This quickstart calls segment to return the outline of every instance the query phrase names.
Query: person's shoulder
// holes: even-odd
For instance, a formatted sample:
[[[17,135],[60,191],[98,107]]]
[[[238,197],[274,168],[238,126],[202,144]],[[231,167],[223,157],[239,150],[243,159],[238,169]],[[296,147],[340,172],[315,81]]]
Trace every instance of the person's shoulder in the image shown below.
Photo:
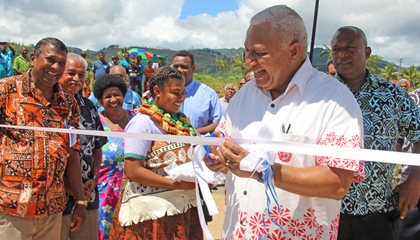
[[[216,94],[216,91],[212,88],[205,84],[196,80],[193,80],[193,83],[197,84],[199,88],[200,89],[205,90],[203,91],[210,92]]]
[[[393,94],[404,95],[405,97],[408,93],[402,88],[399,85],[384,79],[383,78],[371,75],[368,75],[368,77],[372,83],[372,86],[376,88],[376,89],[380,89],[382,91],[388,91],[392,93]]]

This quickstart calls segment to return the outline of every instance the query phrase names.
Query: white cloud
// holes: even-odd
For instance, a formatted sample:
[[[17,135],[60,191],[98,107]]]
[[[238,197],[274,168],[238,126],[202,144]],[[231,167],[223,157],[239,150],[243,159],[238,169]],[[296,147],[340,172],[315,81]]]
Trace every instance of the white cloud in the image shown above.
[[[87,1],[83,0],[43,0],[37,1],[21,0],[19,1],[0,1],[0,6],[3,10],[0,19],[0,40],[7,40],[26,43],[35,43],[42,38],[48,36],[55,36],[63,40],[67,45],[72,46],[97,50],[112,44],[123,46],[135,45],[175,49],[202,48],[221,48],[242,47],[249,20],[255,13],[269,6],[280,3],[288,5],[297,11],[305,21],[309,37],[311,34],[315,1],[295,0],[267,0],[263,1],[255,0],[238,0],[239,8],[212,16],[205,14],[189,17],[183,20],[179,19],[184,2],[180,0],[167,1],[161,0],[148,1],[144,0],[122,0],[118,1],[98,0]],[[362,28],[365,32],[374,53],[382,56],[387,60],[396,62],[402,57],[404,65],[416,64],[420,66],[420,55],[416,53],[420,47],[420,0],[354,0],[350,1],[320,0],[317,25],[316,46],[329,45],[330,39],[336,29],[344,25],[353,25]]]

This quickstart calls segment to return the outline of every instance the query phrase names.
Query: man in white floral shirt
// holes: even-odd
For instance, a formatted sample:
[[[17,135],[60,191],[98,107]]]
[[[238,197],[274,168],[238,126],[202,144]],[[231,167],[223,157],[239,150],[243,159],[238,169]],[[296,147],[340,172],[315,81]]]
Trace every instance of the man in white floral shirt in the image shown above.
[[[297,13],[285,5],[269,7],[252,18],[247,33],[245,43],[246,54],[245,63],[254,72],[255,78],[243,86],[231,102],[218,128],[226,138],[284,141],[359,148],[362,144],[362,118],[360,109],[351,92],[343,85],[329,76],[314,69],[307,57],[307,35],[303,21]],[[207,164],[214,170],[227,172],[226,181],[226,207],[224,227],[222,235],[223,239],[335,239],[337,235],[340,206],[340,200],[344,196],[352,182],[363,179],[363,165],[356,160],[304,155],[277,151],[273,171],[274,189],[278,204],[272,199],[267,201],[265,184],[261,183],[261,174],[253,174],[239,169],[239,163],[251,153],[263,150],[264,145],[239,145],[230,140],[226,140],[216,149],[217,155],[209,155],[217,164]]]

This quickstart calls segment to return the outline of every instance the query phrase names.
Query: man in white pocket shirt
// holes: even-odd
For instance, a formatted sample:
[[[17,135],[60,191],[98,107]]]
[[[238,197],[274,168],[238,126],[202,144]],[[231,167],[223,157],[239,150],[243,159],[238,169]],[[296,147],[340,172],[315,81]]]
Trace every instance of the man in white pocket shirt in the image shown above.
[[[255,73],[255,78],[242,87],[231,101],[217,129],[224,134],[225,138],[288,141],[324,145],[360,148],[362,144],[362,117],[360,109],[352,94],[345,86],[329,76],[314,69],[307,57],[307,35],[303,21],[295,11],[285,5],[269,7],[252,18],[247,33],[245,43],[246,54],[245,63]],[[277,151],[272,173],[278,205],[273,199],[268,203],[264,185],[261,180],[266,175],[239,170],[239,163],[251,152],[259,150],[243,145],[239,145],[230,140],[225,140],[210,156],[216,163],[208,163],[209,167],[216,171],[227,172],[226,181],[226,207],[224,227],[222,235],[224,239],[337,239],[337,234],[341,200],[346,193],[351,183],[363,179],[363,164],[357,160],[303,155]]]

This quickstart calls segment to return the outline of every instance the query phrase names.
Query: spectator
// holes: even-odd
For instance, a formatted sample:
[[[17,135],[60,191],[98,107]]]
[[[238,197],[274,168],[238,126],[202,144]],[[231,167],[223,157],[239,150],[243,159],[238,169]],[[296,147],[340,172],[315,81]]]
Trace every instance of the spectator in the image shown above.
[[[241,78],[238,82],[238,87],[239,89],[246,83],[245,78]]]
[[[100,52],[98,56],[100,58],[94,64],[93,68],[94,80],[95,81],[103,76],[107,74],[109,74],[110,65],[109,64],[105,59],[105,54],[104,52]]]
[[[410,87],[410,81],[409,81],[406,79],[401,79],[398,81],[398,85],[404,89],[404,90],[408,91],[408,90]]]
[[[1,222],[0,239],[60,239],[62,213],[66,205],[65,190],[71,192],[76,200],[71,219],[71,230],[75,231],[82,226],[85,219],[87,202],[82,190],[81,171],[78,153],[80,146],[78,138],[67,133],[45,132],[30,130],[19,130],[8,128],[0,128],[0,148],[2,152],[0,156],[0,180],[1,184],[0,199],[0,216]],[[79,109],[74,98],[62,89],[58,82],[64,71],[66,63],[67,49],[64,43],[55,38],[44,38],[36,44],[34,54],[31,58],[32,69],[23,74],[0,80],[0,124],[6,124],[24,126],[60,128],[79,128]]]
[[[336,74],[336,70],[332,61],[331,59],[329,62],[328,60],[327,67],[327,73],[332,76],[335,76]]]
[[[244,74],[244,76],[245,82],[249,82],[250,80],[254,79],[254,71],[253,73],[252,69],[247,69]]]
[[[87,58],[87,51],[82,51],[80,54],[86,62],[87,64],[85,78],[85,82],[83,88],[83,96],[88,97],[91,93],[91,89],[93,88],[92,69],[92,64]]]
[[[400,231],[399,240],[415,240],[420,239],[420,201],[418,201],[417,206],[412,209],[408,211],[404,219],[400,223]],[[420,106],[420,89],[416,89],[409,94],[414,101],[419,108]],[[405,141],[404,147],[401,149],[405,152],[412,152],[412,143]],[[406,176],[410,171],[411,166],[404,166],[402,174],[403,176],[403,181],[405,181],[407,176]]]
[[[137,76],[137,81],[140,82],[140,85],[139,92],[137,93],[142,94],[144,91],[144,84],[143,79],[144,67],[142,63],[142,57],[139,55],[138,54],[136,65],[138,66],[139,72]]]
[[[140,94],[141,94],[142,90],[142,82],[140,81],[138,81],[138,75],[142,74],[141,73],[141,70],[137,64],[136,60],[132,59],[131,61],[130,59],[130,66],[127,67],[129,79],[129,84],[132,90]]]
[[[236,92],[235,86],[231,83],[229,83],[224,86],[224,96],[219,99],[222,107],[223,111],[226,112],[227,107],[230,100],[234,95]]]
[[[338,29],[332,37],[331,44],[333,62],[337,72],[336,77],[352,91],[360,106],[363,116],[364,138],[364,148],[385,151],[396,151],[397,142],[399,137],[405,137],[413,143],[413,153],[420,153],[420,123],[418,107],[411,100],[407,92],[389,81],[372,76],[366,67],[366,62],[371,53],[371,48],[367,44],[367,39],[363,31],[359,27],[347,26]],[[420,191],[420,177],[419,167],[413,167],[410,172],[407,181],[396,190],[399,194],[399,200],[393,197],[392,186],[394,164],[375,162],[365,162],[366,179],[361,182],[352,184],[342,203],[338,239],[382,240],[393,239],[398,239],[398,234],[399,217],[404,218],[407,211],[416,206]],[[374,229],[380,229],[380,231],[371,231]]]
[[[128,52],[124,52],[123,55],[123,60],[121,60],[119,64],[125,68],[125,69],[128,69],[128,68],[130,65],[129,54]],[[128,70],[127,71],[128,74]]]
[[[15,75],[14,74],[13,63],[13,59],[15,55],[15,51],[14,49],[9,43],[5,42],[1,42],[0,45],[0,57],[3,59],[4,63],[3,63],[5,67],[7,77]]]
[[[87,217],[85,222],[77,231],[71,231],[71,216],[75,203],[75,198],[69,193],[66,197],[67,201],[66,207],[63,213],[61,231],[61,240],[73,240],[98,239],[98,201],[97,178],[102,159],[102,147],[107,141],[107,137],[100,137],[89,135],[79,135],[80,141],[80,154],[79,152],[84,193],[86,199],[89,199],[86,214]],[[66,65],[64,73],[59,81],[64,90],[74,95],[80,109],[80,118],[79,127],[83,130],[97,130],[104,131],[100,122],[98,113],[96,108],[90,100],[82,96],[80,92],[85,80],[87,64],[83,57],[74,53],[68,53]]]
[[[156,70],[152,67],[153,63],[152,61],[148,61],[148,66],[144,71],[145,76],[144,87],[144,91],[150,90],[149,89],[149,83],[152,75]]]
[[[22,49],[21,55],[18,55],[14,60],[13,66],[14,72],[15,75],[19,75],[27,71],[30,67],[30,63],[29,58],[27,54],[27,49],[28,48],[24,47]]]
[[[139,94],[135,92],[129,88],[130,86],[127,73],[126,74],[126,69],[119,65],[114,65],[116,66],[111,67],[110,72],[111,75],[116,75],[123,79],[126,84],[127,88],[127,91],[124,98],[123,109],[128,110],[135,110],[139,108],[142,103]],[[98,109],[99,113],[103,111],[103,107],[101,106],[96,98],[93,93],[89,96],[89,100],[91,100]]]
[[[119,59],[118,55],[113,55],[115,56],[112,56],[111,60],[113,61],[110,63],[110,67],[114,66],[119,65]]]
[[[120,193],[120,189],[123,177],[124,155],[124,144],[122,138],[114,137],[108,137],[108,143],[102,147],[103,155],[102,164],[98,175],[99,207],[98,215],[99,223],[99,240],[109,239],[109,233],[111,226],[114,212]],[[105,75],[94,83],[93,93],[105,109],[99,113],[100,119],[105,131],[123,132],[130,119],[135,116],[135,111],[122,109],[124,97],[127,91],[127,85],[119,76],[113,75]]]
[[[197,129],[200,134],[211,134],[215,129],[223,114],[223,110],[217,95],[215,91],[206,85],[193,79],[193,74],[195,70],[194,56],[189,51],[181,51],[176,53],[173,62],[173,67],[179,70],[183,74],[186,84],[185,89],[186,98],[181,109],[190,119],[193,127]]]
[[[357,160],[304,155],[277,151],[269,153],[264,158],[275,161],[274,165],[269,165],[265,171],[253,174],[239,169],[239,162],[249,162],[250,152],[257,155],[251,159],[258,159],[263,150],[258,148],[259,144],[239,145],[227,139],[251,139],[282,141],[361,148],[362,118],[360,109],[350,91],[342,84],[315,69],[307,56],[307,35],[302,18],[293,10],[283,5],[277,5],[263,10],[252,17],[245,39],[245,63],[255,74],[255,79],[247,83],[230,102],[227,111],[218,128],[227,138],[210,157],[217,163],[207,165],[215,170],[228,171],[226,178],[226,201],[225,220],[222,239],[336,239],[340,207],[340,200],[346,193],[352,181],[356,181],[362,179],[363,165]],[[269,189],[263,182],[274,183],[275,187]],[[271,194],[276,197],[277,201],[266,197]]]

